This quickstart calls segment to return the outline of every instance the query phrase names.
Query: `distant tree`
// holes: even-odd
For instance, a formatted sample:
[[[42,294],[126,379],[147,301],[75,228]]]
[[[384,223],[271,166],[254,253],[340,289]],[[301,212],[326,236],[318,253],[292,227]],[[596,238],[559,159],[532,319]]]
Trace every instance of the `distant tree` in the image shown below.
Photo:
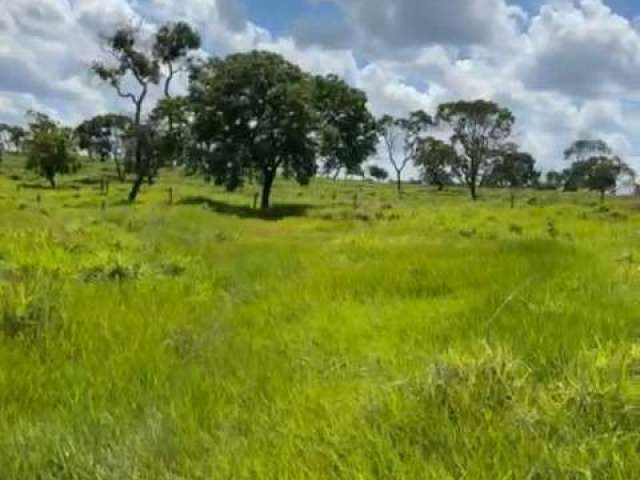
[[[6,151],[12,151],[19,154],[22,150],[22,146],[27,133],[23,127],[0,123],[0,146]]]
[[[10,134],[11,142],[16,153],[21,153],[23,148],[23,144],[27,136],[27,131],[23,128],[19,126],[10,126]]]
[[[79,166],[75,152],[72,130],[61,126],[42,113],[31,112],[27,115],[31,118],[28,146],[27,168],[35,171],[48,180],[52,188],[56,188],[55,176],[59,174],[65,174],[75,172]]]
[[[366,173],[362,165],[356,165],[347,170],[347,175],[355,177],[359,177],[364,181],[366,177]]]
[[[354,174],[369,157],[375,153],[378,138],[376,121],[367,107],[367,97],[365,93],[350,86],[336,75],[314,77],[314,99],[319,121],[319,154],[322,159],[324,173],[328,175],[333,173],[334,177],[338,176],[341,170],[345,169],[350,174]]]
[[[407,118],[396,118],[386,115],[381,118],[378,125],[379,130],[388,159],[396,174],[396,186],[399,194],[402,190],[402,173],[409,164],[416,161],[422,141],[428,128],[433,124],[433,118],[422,110],[412,112]]]
[[[305,185],[317,171],[315,135],[317,122],[314,107],[312,82],[306,74],[277,54],[262,51],[229,55],[225,60],[214,59],[194,69],[191,87],[191,100],[194,107],[194,125],[195,141],[202,146],[205,174],[231,190],[238,188],[246,177],[257,174],[262,185],[261,208],[268,209],[273,184],[279,171]]]
[[[557,190],[563,187],[565,183],[566,179],[566,172],[560,172],[553,170],[551,170],[546,173],[545,180],[545,187],[549,189]]]
[[[582,139],[574,142],[570,147],[565,150],[564,154],[565,160],[573,162],[580,162],[585,161],[592,157],[599,156],[604,156],[608,157],[613,154],[611,149],[607,143],[601,140],[586,139]]]
[[[538,184],[541,173],[535,169],[535,160],[530,154],[519,151],[517,145],[513,144],[507,146],[504,152],[495,159],[486,175],[483,179],[483,184],[492,187],[509,188],[512,208],[515,202],[515,188],[531,187]]]
[[[150,122],[157,131],[159,144],[159,151],[161,159],[157,164],[185,165],[189,163],[189,156],[193,148],[192,122],[193,116],[193,107],[188,97],[181,96],[177,97],[167,97],[160,100],[150,115]]]
[[[0,123],[0,153],[8,149],[11,143],[10,134],[10,125],[2,123]]]
[[[143,107],[151,86],[160,83],[160,66],[158,58],[144,48],[144,43],[140,38],[139,29],[129,26],[119,29],[111,36],[105,38],[105,47],[114,59],[112,66],[101,62],[94,62],[92,69],[102,80],[110,84],[121,98],[130,100],[134,106],[135,111],[132,129],[134,139],[143,135],[142,120]],[[157,169],[152,161],[152,157],[144,154],[142,140],[136,142],[134,160],[134,170],[136,177],[129,195],[129,201],[134,202],[145,178],[151,179]],[[125,90],[124,84],[126,78],[132,78],[137,87],[135,90]]]
[[[371,177],[379,181],[386,181],[389,177],[389,172],[385,169],[376,165],[372,165],[368,167],[368,172]]]
[[[590,165],[586,180],[586,185],[590,190],[599,192],[601,201],[604,203],[606,192],[615,192],[619,181],[623,176],[627,176],[631,179],[635,178],[635,173],[632,168],[618,157],[602,156],[600,157],[592,157],[587,161]]]
[[[460,159],[454,172],[469,188],[473,200],[477,200],[477,188],[488,169],[503,149],[505,143],[510,136],[515,119],[510,111],[493,102],[482,100],[475,101],[461,101],[440,105],[437,116],[438,120],[448,126],[453,132],[451,139],[452,144],[458,152]]]
[[[564,183],[563,188],[566,191],[577,191],[580,189],[587,188],[586,181],[590,168],[590,163],[588,160],[593,157],[607,157],[612,156],[612,152],[609,146],[604,141],[596,139],[582,139],[574,142],[565,150],[564,155],[566,161],[570,162],[570,167],[563,170]]]
[[[131,119],[126,116],[117,114],[108,114],[104,115],[99,115],[83,122],[76,128],[75,133],[79,148],[97,155],[102,163],[108,159],[113,159],[118,177],[121,181],[125,181],[126,173],[123,163],[125,152],[126,141],[130,138],[132,125]]]
[[[453,176],[452,171],[458,167],[459,158],[457,153],[451,145],[436,138],[432,137],[427,137],[421,142],[418,154],[415,160],[415,165],[418,169],[423,182],[428,184],[437,186],[439,191],[443,191],[444,187],[453,183]]]

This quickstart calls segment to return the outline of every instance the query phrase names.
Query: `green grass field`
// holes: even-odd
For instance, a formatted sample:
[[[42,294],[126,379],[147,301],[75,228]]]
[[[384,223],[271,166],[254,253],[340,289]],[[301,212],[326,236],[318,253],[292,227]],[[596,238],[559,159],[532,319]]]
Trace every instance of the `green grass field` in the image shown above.
[[[10,156],[0,167],[0,480],[104,479],[626,479],[640,478],[640,202],[632,199],[610,199],[603,208],[595,195],[522,191],[513,210],[505,193],[486,191],[475,205],[461,189],[441,193],[411,185],[400,199],[391,186],[317,180],[308,188],[278,180],[274,189],[274,209],[266,219],[251,208],[255,186],[233,194],[175,171],[164,171],[155,186],[145,188],[137,205],[124,203],[128,186],[113,182],[107,196],[99,193],[99,166],[62,180],[54,193]],[[175,188],[175,203],[168,206],[168,187]]]

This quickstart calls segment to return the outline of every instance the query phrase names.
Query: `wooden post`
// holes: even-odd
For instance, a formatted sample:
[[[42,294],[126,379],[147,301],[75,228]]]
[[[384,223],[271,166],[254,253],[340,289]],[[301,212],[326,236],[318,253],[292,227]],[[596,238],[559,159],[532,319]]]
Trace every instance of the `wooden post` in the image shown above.
[[[41,202],[41,195],[39,194],[37,194],[36,200],[37,204],[40,204]]]
[[[110,182],[107,178],[105,181],[105,195],[108,195],[109,193]]]
[[[104,200],[102,200],[101,205],[101,209],[103,212],[106,211],[106,201]]]
[[[255,192],[253,198],[253,208],[255,211],[258,207],[259,193]]]
[[[353,199],[353,203],[354,209],[357,209],[358,207],[358,195],[359,194],[355,193]]]
[[[168,203],[169,201],[169,205],[173,205],[174,197],[174,191],[173,187],[170,187],[168,190],[169,198]]]

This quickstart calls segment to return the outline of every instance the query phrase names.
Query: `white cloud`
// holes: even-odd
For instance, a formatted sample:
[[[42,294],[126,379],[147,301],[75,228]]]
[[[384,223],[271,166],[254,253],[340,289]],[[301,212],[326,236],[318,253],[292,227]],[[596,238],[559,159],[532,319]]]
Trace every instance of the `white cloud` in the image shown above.
[[[203,36],[205,50],[215,55],[258,48],[275,51],[315,73],[336,72],[367,92],[373,112],[400,115],[421,108],[433,113],[439,103],[462,98],[491,98],[511,108],[518,117],[515,137],[547,167],[562,166],[562,150],[579,136],[602,137],[623,154],[632,156],[638,148],[632,137],[640,125],[640,109],[635,102],[640,81],[640,35],[632,21],[616,14],[600,0],[550,0],[536,13],[529,16],[506,0],[400,0],[382,5],[366,0],[342,0],[336,4],[345,15],[325,39],[308,19],[295,24],[291,35],[275,37],[269,30],[252,22],[238,0],[86,0],[70,2],[66,0],[0,0],[0,121],[18,122],[24,109],[40,109],[71,123],[102,111],[128,111],[130,106],[88,74],[89,63],[100,56],[99,35],[113,30],[114,26],[141,15],[152,25],[181,18],[192,22]]]

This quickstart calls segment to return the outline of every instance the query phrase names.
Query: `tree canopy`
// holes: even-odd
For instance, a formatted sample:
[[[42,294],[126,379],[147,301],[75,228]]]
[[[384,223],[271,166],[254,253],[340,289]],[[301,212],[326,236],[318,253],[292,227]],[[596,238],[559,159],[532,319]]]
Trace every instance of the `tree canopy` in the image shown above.
[[[29,112],[30,117],[27,164],[27,168],[36,171],[48,180],[52,188],[56,187],[55,177],[59,174],[71,173],[77,170],[79,166],[73,142],[73,133],[71,129],[63,127],[43,113]]]
[[[426,184],[438,186],[438,190],[443,190],[445,186],[449,185],[453,183],[453,173],[458,167],[459,158],[454,148],[449,144],[439,139],[432,137],[427,137],[421,142],[418,154],[415,160],[415,165],[419,171],[422,179]]]
[[[504,108],[493,102],[484,100],[461,101],[439,105],[437,117],[438,121],[446,126],[452,131],[451,142],[458,152],[461,158],[453,172],[468,186],[473,200],[477,200],[477,187],[495,159],[499,158],[511,133],[516,118],[508,109]]]
[[[300,68],[274,53],[259,51],[232,55],[224,59],[211,60],[195,69],[190,95],[194,110],[194,126],[195,140],[204,146],[203,167],[208,175],[231,190],[241,186],[246,176],[257,174],[262,185],[261,206],[264,210],[269,207],[272,186],[279,170],[303,184],[307,183],[316,172],[316,135],[318,120],[314,106],[312,81]]]
[[[631,179],[635,177],[635,173],[631,167],[615,154],[608,144],[601,140],[577,140],[565,152],[565,158],[573,161],[570,167],[563,172],[564,190],[575,191],[583,188],[599,192],[603,202],[607,192],[615,191],[620,180],[625,176]]]
[[[324,173],[338,175],[340,171],[344,169],[349,173],[353,173],[375,152],[378,140],[376,120],[369,111],[367,104],[367,98],[365,93],[348,85],[345,81],[334,75],[314,77],[314,94],[315,106],[318,113],[319,129],[319,154],[323,162]]]

